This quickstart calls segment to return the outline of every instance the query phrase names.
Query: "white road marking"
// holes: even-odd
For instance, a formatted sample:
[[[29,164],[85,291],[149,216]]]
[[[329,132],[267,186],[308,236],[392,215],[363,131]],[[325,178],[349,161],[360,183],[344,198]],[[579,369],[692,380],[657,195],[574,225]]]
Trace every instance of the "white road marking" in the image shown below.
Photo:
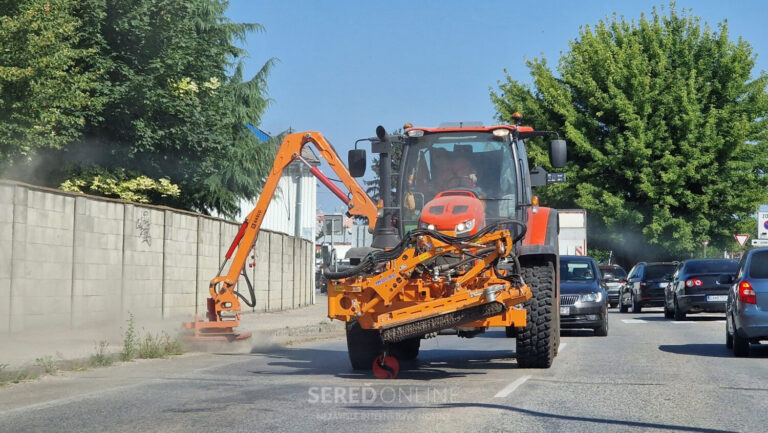
[[[558,350],[558,354],[562,353],[562,351],[567,345],[567,343],[563,343],[559,345]]]
[[[509,384],[494,396],[496,398],[502,398],[506,397],[517,389],[521,385],[531,378],[531,375],[528,375],[521,377],[514,381]]]
[[[624,323],[633,324],[644,323],[648,323],[648,322],[644,320],[634,319],[622,319],[623,324]]]
[[[696,322],[688,321],[673,321],[670,323],[679,324],[691,324]]]

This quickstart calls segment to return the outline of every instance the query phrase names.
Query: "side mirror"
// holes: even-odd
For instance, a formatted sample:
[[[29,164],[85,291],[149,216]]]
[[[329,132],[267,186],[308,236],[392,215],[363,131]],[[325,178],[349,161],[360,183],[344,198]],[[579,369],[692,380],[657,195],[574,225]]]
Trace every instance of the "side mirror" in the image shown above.
[[[567,149],[566,140],[557,139],[555,140],[551,140],[549,146],[549,156],[551,165],[556,168],[561,168],[565,167],[567,160]]]
[[[366,168],[366,151],[363,149],[353,149],[348,152],[348,168],[351,176],[357,178],[361,177],[365,174]]]
[[[721,274],[718,278],[717,283],[720,284],[731,284],[733,283],[735,279],[733,275],[729,274]]]

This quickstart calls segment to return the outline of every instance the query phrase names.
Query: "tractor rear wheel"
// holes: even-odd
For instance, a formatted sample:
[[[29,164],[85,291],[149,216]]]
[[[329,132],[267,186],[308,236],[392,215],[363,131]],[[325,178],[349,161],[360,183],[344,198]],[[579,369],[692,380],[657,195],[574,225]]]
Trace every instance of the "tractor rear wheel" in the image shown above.
[[[369,330],[363,329],[357,321],[353,319],[346,324],[346,335],[349,358],[353,369],[358,370],[371,370],[374,362],[377,357],[383,353],[384,345],[381,339],[379,331],[373,330]]]
[[[549,259],[536,259],[523,262],[522,267],[523,278],[532,290],[532,297],[525,302],[526,312],[526,327],[518,328],[516,334],[516,356],[518,365],[522,368],[550,368],[557,351],[559,332],[559,322],[555,308],[557,304],[555,281],[555,271],[553,262]]]

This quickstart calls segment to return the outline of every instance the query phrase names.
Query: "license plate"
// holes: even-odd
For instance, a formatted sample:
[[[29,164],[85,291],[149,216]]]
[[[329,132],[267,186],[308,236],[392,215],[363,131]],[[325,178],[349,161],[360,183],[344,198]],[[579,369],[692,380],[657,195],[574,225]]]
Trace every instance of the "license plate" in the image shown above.
[[[707,301],[710,302],[723,302],[727,301],[727,295],[710,295],[708,296],[707,297]]]
[[[663,283],[658,283],[658,287],[662,288],[666,288],[668,284],[667,282],[661,282]]]
[[[561,315],[565,316],[570,315],[570,307],[560,307],[560,315]]]

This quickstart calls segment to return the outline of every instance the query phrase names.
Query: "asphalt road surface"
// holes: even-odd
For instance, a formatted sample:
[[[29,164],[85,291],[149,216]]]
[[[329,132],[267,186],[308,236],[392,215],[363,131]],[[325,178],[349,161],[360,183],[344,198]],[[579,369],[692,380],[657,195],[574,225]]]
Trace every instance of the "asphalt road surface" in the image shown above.
[[[0,390],[0,432],[356,432],[475,432],[542,432],[565,431],[592,432],[682,432],[768,431],[768,348],[760,347],[747,359],[735,359],[724,345],[724,322],[719,315],[691,315],[687,322],[664,320],[660,309],[638,314],[611,313],[609,337],[593,337],[590,331],[564,331],[559,354],[551,370],[519,370],[514,359],[514,342],[498,330],[469,340],[447,335],[424,341],[418,361],[401,365],[396,380],[377,379],[371,374],[355,373],[349,366],[344,339],[318,341],[293,347],[256,350],[252,353],[189,355],[162,361],[140,362],[49,378]]]

